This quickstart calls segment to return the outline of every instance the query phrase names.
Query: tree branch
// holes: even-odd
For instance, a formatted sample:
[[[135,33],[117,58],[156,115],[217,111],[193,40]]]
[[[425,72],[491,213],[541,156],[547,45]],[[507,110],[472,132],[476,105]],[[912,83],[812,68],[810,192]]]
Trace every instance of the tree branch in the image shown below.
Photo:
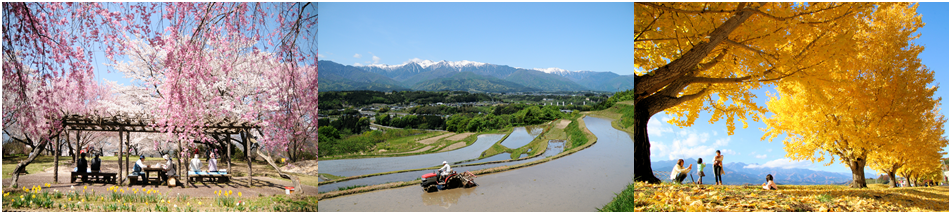
[[[667,11],[682,13],[696,14],[711,13],[732,13],[737,12],[737,8],[738,9],[744,8],[746,3],[741,3],[736,9],[732,10],[706,10],[708,9],[700,10],[685,10],[671,7],[659,4],[647,2],[636,2],[639,4],[659,9]]]
[[[666,65],[652,71],[650,75],[639,76],[635,78],[636,83],[634,91],[637,95],[636,100],[644,99],[659,90],[696,68],[697,64],[717,46],[727,39],[730,33],[737,28],[751,16],[752,12],[740,12],[733,16],[711,32],[709,42],[701,42],[692,48],[680,57]],[[745,7],[745,2],[740,4]]]

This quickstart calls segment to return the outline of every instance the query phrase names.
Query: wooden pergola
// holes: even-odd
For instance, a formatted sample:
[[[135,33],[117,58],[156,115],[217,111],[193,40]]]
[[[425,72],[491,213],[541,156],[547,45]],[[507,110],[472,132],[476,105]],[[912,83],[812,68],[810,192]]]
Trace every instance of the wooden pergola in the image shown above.
[[[121,159],[123,152],[123,142],[128,148],[130,141],[130,132],[149,132],[162,133],[166,132],[165,127],[161,127],[157,126],[153,117],[141,114],[132,115],[126,114],[119,114],[108,116],[102,116],[91,114],[82,115],[74,114],[65,116],[61,119],[66,132],[73,131],[79,132],[84,131],[118,132],[120,140],[118,150],[120,155],[118,159],[119,171],[117,180],[117,184],[124,182],[125,175],[129,173],[129,158],[130,154],[126,154],[124,173]],[[247,145],[249,141],[251,129],[261,127],[254,123],[247,121],[242,121],[237,119],[225,117],[220,119],[207,119],[202,126],[197,128],[206,134],[221,134],[229,136],[232,134],[240,134],[242,142],[248,149],[245,149],[246,157],[250,156],[250,151],[251,146]],[[231,155],[230,153],[232,144],[229,137],[226,143],[228,147],[226,152],[228,168],[228,173],[233,173],[231,166]],[[58,166],[59,148],[57,145],[54,157],[54,179],[58,180]],[[184,171],[185,182],[188,180],[188,174],[186,169],[179,163],[178,172]],[[251,164],[249,159],[248,187],[250,187],[252,183],[250,170]],[[183,150],[182,143],[179,141],[179,151]],[[179,129],[172,132],[183,132]],[[125,141],[123,141],[123,133],[125,137]],[[77,142],[79,137],[77,133]]]

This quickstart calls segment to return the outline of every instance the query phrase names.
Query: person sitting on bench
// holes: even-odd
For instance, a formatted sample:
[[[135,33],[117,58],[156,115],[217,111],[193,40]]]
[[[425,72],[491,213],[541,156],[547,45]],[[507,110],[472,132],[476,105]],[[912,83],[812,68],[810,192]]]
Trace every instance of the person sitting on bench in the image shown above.
[[[169,182],[169,178],[173,178],[177,177],[177,167],[175,163],[176,162],[171,162],[170,160],[168,166],[167,164],[167,169],[164,175],[163,174],[165,183],[166,182]],[[176,182],[178,182],[177,180],[176,178]]]
[[[143,182],[147,182],[147,174],[143,172],[143,168],[148,167],[143,163],[144,157],[144,155],[140,155],[140,159],[136,161],[134,165],[132,174],[136,176],[139,176],[141,181]]]
[[[99,158],[99,154],[95,154],[94,160],[93,158],[90,165],[91,172],[98,173],[101,171],[101,159]]]
[[[162,182],[167,181],[168,178],[167,173],[168,171],[170,171],[173,164],[173,163],[167,154],[165,155],[163,155],[163,160],[164,158],[167,162],[163,166],[163,168],[166,172],[166,173],[159,173],[159,175]]]
[[[88,166],[87,161],[85,158],[86,153],[82,153],[80,154],[81,158],[77,161],[77,170],[76,172],[81,175],[81,181],[86,183],[87,179],[87,170]]]
[[[208,156],[210,156],[210,160],[209,158],[208,163],[209,172],[218,172],[217,163],[217,159],[216,161],[217,155],[214,154],[216,153],[212,153]]]
[[[191,158],[190,171],[197,173],[196,174],[202,170],[200,170],[201,166],[201,162],[198,156],[198,154],[194,154],[194,156],[192,160]]]

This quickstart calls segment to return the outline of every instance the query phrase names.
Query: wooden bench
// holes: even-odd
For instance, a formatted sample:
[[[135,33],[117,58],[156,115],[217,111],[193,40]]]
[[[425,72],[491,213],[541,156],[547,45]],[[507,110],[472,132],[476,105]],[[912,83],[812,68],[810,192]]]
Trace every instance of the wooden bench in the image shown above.
[[[70,183],[75,182],[77,177],[81,177],[85,175],[85,178],[81,179],[83,183],[87,182],[93,178],[95,178],[96,182],[115,182],[116,177],[117,173],[104,172],[98,171],[100,172],[94,172],[88,171],[85,173],[76,172],[74,168],[74,170],[70,172]]]
[[[129,186],[135,185],[135,184],[139,183],[140,176],[141,177],[143,176],[139,175],[133,175],[130,173],[127,177],[129,181]],[[148,180],[144,180],[146,181],[141,181],[146,183],[148,183]]]
[[[229,182],[231,177],[231,175],[229,174],[207,173],[196,174],[192,172],[189,172],[188,177],[191,182],[203,181],[207,178],[212,181],[219,182]]]

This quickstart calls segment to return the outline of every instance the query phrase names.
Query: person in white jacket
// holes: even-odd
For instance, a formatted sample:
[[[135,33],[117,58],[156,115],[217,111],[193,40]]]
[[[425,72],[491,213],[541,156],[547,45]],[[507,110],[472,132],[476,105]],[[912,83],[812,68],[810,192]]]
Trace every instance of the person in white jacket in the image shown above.
[[[449,164],[445,161],[442,162],[443,166],[439,169],[440,175],[440,176],[444,177],[450,174],[451,168]]]
[[[677,182],[678,184],[682,184],[682,181],[687,177],[687,173],[689,173],[692,169],[692,164],[690,164],[688,168],[683,168],[684,161],[683,159],[679,159],[677,163],[678,164],[674,166],[672,171],[670,175],[672,182]]]

